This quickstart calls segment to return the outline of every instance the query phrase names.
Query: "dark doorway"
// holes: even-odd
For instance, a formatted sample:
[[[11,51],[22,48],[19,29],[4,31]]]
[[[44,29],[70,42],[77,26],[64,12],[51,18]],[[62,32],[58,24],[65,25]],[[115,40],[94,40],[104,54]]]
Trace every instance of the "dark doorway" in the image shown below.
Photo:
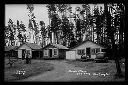
[[[23,49],[22,52],[22,59],[25,59],[25,49]]]
[[[90,59],[90,48],[86,48],[86,55],[89,56]]]
[[[32,58],[35,59],[39,58],[39,51],[32,51]]]
[[[49,49],[49,54],[50,52],[49,56],[52,57],[52,49]]]
[[[38,52],[40,53],[40,58],[44,57],[43,56],[43,51]]]

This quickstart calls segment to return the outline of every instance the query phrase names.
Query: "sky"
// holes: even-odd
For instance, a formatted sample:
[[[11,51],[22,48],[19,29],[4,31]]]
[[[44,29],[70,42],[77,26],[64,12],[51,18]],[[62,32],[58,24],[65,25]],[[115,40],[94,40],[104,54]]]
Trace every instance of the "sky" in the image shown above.
[[[12,5],[9,4],[5,5],[5,25],[7,25],[10,17],[14,23],[15,25],[17,21],[17,20],[21,21],[26,25],[24,26],[28,26],[29,17],[28,16],[29,12],[27,8],[26,4],[17,4],[19,5],[15,4],[10,4]],[[43,21],[42,20],[46,23],[48,24],[48,17],[47,10],[45,6],[46,5],[34,5],[34,7],[35,7],[33,12],[34,12],[35,17],[36,15],[36,20],[39,24],[39,21]]]
[[[26,30],[30,30],[26,28],[28,28],[29,18],[28,13],[29,15],[29,10],[27,9],[27,5],[25,4],[5,4],[5,26],[9,25],[8,24],[9,18],[13,20],[11,21],[13,21],[15,25],[17,25],[17,21],[18,19],[20,23],[22,21],[23,24],[25,24]],[[38,24],[39,24],[40,21],[44,21],[45,25],[45,26],[49,25],[48,11],[46,5],[47,4],[34,4],[34,8],[33,12],[36,18],[35,19]],[[76,7],[80,7],[83,5],[81,4],[71,4],[73,14],[74,12],[75,14],[75,9]],[[93,9],[94,5],[95,4],[90,4],[91,11]],[[33,43],[33,39],[32,36],[29,42]],[[29,32],[29,31],[26,32],[28,36]],[[97,4],[101,6],[103,5]],[[20,42],[15,42],[18,43]]]
[[[13,21],[15,25],[17,22],[18,19],[20,22],[22,21],[24,25],[25,23],[26,29],[28,26],[29,17],[28,16],[29,12],[27,8],[27,5],[25,4],[6,4],[5,7],[5,26],[9,25],[8,24],[9,18],[13,20],[11,21]],[[48,12],[47,11],[46,4],[34,4],[34,11],[33,11],[35,16],[37,17],[35,19],[38,24],[40,21],[44,21],[45,22],[45,26],[47,26],[49,23]],[[80,4],[71,4],[73,13],[75,11],[75,7],[79,7],[82,5]],[[92,5],[90,5],[91,7],[92,10]]]

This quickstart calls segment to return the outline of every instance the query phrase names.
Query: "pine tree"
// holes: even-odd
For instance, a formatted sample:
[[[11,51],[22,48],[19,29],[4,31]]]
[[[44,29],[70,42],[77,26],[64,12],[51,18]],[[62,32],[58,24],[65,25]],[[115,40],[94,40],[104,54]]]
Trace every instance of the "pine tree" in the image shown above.
[[[114,25],[114,18],[116,17],[112,17],[113,13],[112,12],[114,10],[113,7],[114,4],[110,4],[109,3],[109,8],[108,6],[107,4],[105,4],[105,8],[106,16],[107,25],[106,28],[107,26],[107,31],[108,39],[112,41],[110,42],[112,47],[112,56],[114,57],[117,71],[116,74],[117,77],[122,77],[123,76],[122,73],[120,65],[119,58],[121,56],[118,56],[118,48],[115,42],[115,38],[116,28],[116,22]],[[108,12],[108,7],[109,9],[109,10]],[[111,14],[110,13],[111,10]]]
[[[37,24],[35,18],[36,18],[33,12],[34,8],[34,5],[32,4],[27,4],[27,9],[29,10],[29,14],[28,15],[30,19],[29,18],[29,23],[28,28],[29,26],[30,32],[31,30],[33,35],[30,34],[33,39],[34,43],[37,43],[38,41],[37,42],[38,38],[37,40],[39,31],[38,22]]]
[[[11,46],[14,46],[14,41],[15,43],[14,39],[15,41],[14,37],[15,33],[15,28],[12,20],[10,19],[9,18],[8,26],[9,36],[8,36],[10,43]]]
[[[24,43],[26,41],[26,37],[25,34],[22,34],[26,31],[25,27],[26,28],[24,24],[21,22],[20,24],[18,20],[17,19],[17,23],[18,35],[17,36],[19,40],[20,44],[20,45]]]
[[[40,21],[41,28],[40,32],[41,30],[42,40],[42,47],[46,46],[45,45],[45,43],[46,33],[47,33],[45,28],[45,24],[44,21]]]
[[[51,21],[53,17],[53,15],[55,17],[56,15],[55,15],[56,14],[56,5],[55,4],[47,4],[47,6],[46,6],[48,8],[49,26],[50,27],[48,31],[49,31],[49,35],[51,35],[49,36],[50,37],[50,43],[54,43],[54,39],[55,39],[54,32],[53,31],[51,31],[53,27],[51,27],[51,23],[52,21]],[[50,36],[51,36],[51,37]],[[53,38],[54,38],[54,39]]]

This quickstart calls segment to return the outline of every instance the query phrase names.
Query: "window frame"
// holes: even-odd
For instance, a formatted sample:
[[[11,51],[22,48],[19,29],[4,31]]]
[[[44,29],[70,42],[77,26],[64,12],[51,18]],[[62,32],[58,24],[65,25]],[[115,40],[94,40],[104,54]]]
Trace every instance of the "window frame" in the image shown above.
[[[58,50],[59,49],[55,48],[53,50],[53,55],[56,56],[58,55]],[[56,53],[55,55],[55,51],[56,49]]]
[[[96,53],[96,49],[94,48],[92,49],[91,50],[91,55],[95,55]]]
[[[77,54],[80,55],[85,55],[85,49],[77,49]]]
[[[101,52],[106,52],[108,50],[106,49],[101,49]]]
[[[95,53],[96,53],[100,52],[100,48],[95,48]],[[99,51],[98,52],[98,50],[99,50]]]
[[[48,56],[48,49],[44,49],[44,56]]]

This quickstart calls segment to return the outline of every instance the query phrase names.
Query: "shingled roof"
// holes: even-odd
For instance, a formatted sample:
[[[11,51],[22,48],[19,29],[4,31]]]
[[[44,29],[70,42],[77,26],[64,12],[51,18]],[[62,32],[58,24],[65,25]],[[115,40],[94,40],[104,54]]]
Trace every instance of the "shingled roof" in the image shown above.
[[[70,50],[71,50],[81,45],[86,43],[87,42],[91,42],[98,45],[105,48],[108,48],[104,46],[96,43],[90,40],[85,40],[87,41],[84,41],[81,43],[69,49]]]
[[[29,47],[34,50],[38,50],[42,48],[41,46],[34,43],[29,43],[25,42],[27,43],[22,44],[20,47],[25,44]]]
[[[69,49],[67,47],[59,44],[50,44],[60,49]]]
[[[7,46],[3,47],[6,48],[4,50],[6,51],[17,50],[18,46]]]
[[[46,47],[51,45],[59,49],[70,49],[68,48],[67,47],[60,44],[48,44],[48,45],[43,48],[47,48]]]

